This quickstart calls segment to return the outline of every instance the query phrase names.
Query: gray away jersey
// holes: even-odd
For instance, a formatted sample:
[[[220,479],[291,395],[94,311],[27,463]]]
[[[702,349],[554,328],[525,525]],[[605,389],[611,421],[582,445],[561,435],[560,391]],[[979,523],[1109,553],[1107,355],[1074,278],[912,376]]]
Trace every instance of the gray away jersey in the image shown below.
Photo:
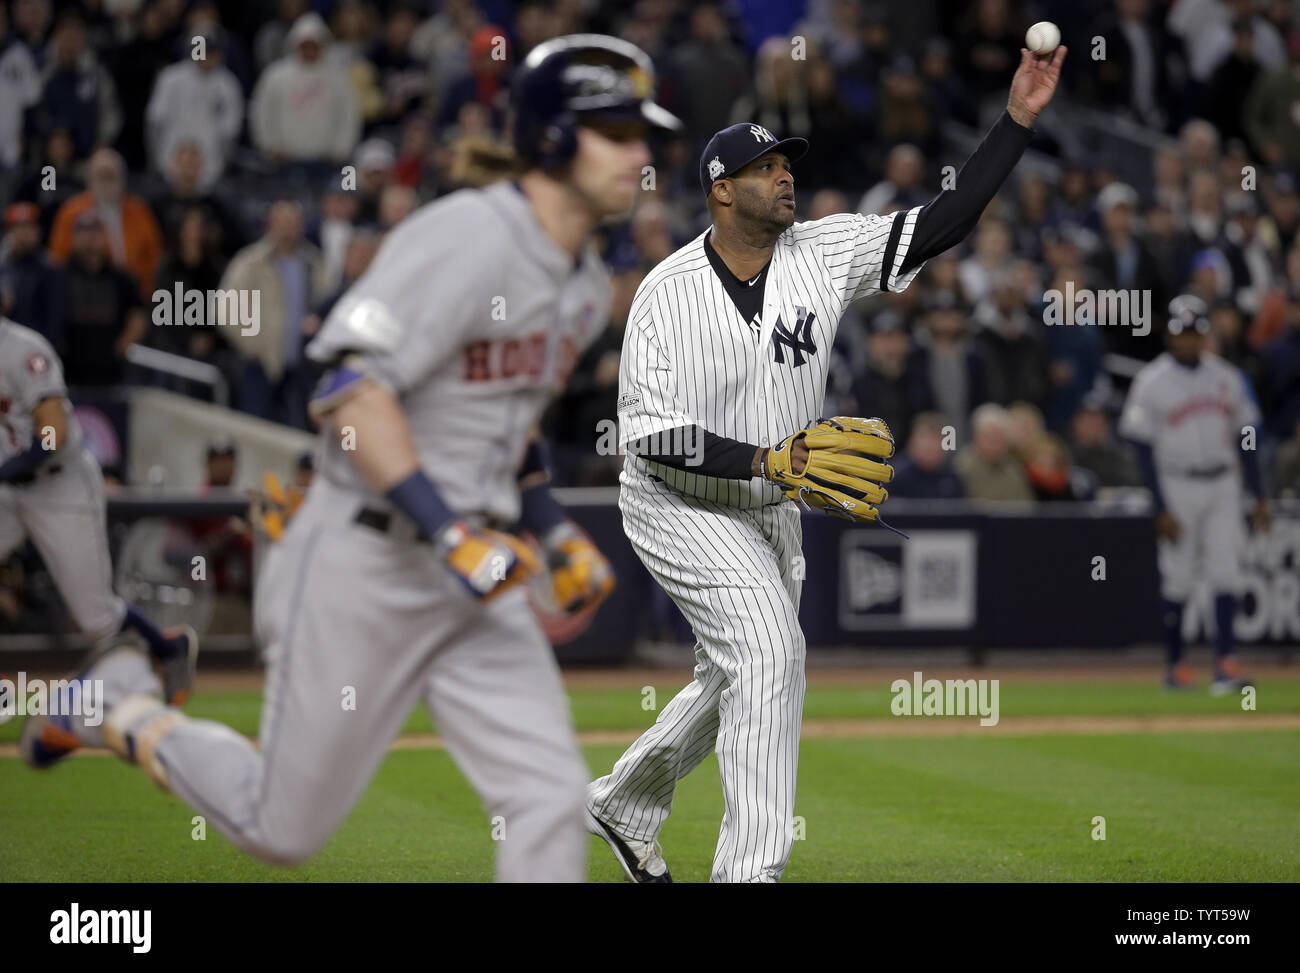
[[[883,290],[904,291],[919,271],[921,264],[901,274],[920,209],[885,215],[836,214],[814,222],[795,223],[778,238],[766,277],[763,311],[752,321],[745,321],[711,266],[703,246],[705,232],[655,267],[641,284],[631,307],[621,360],[618,404],[619,436],[622,446],[671,428],[697,424],[712,433],[761,446],[771,446],[817,419],[823,406],[831,348],[842,313],[849,304]],[[748,509],[783,500],[779,487],[762,479],[728,480],[692,473],[627,455],[621,482],[632,487],[653,475],[680,492]],[[897,438],[907,431],[891,430]]]
[[[63,397],[66,420],[65,441],[56,445],[59,450],[80,448],[82,440],[80,427],[68,402],[61,362],[46,339],[36,331],[5,318],[0,320],[0,463],[29,448],[35,433],[32,412],[41,401],[52,396]]]
[[[453,510],[462,515],[478,512],[511,521],[518,516],[517,473],[530,432],[552,396],[562,388],[581,354],[606,325],[610,306],[609,276],[592,248],[577,264],[541,229],[524,194],[509,182],[478,190],[462,190],[422,207],[390,232],[369,268],[337,304],[306,351],[312,360],[327,363],[347,351],[362,352],[374,376],[394,390],[402,404],[423,469]],[[385,505],[366,485],[336,435],[325,434],[320,473],[328,480],[365,495],[377,506]]]
[[[1166,351],[1141,369],[1135,378],[1120,419],[1119,433],[1127,438],[1152,445],[1157,469],[1165,475],[1225,465],[1237,468],[1244,426],[1258,426],[1260,413],[1242,372],[1216,355],[1205,354],[1195,369],[1182,366]]]

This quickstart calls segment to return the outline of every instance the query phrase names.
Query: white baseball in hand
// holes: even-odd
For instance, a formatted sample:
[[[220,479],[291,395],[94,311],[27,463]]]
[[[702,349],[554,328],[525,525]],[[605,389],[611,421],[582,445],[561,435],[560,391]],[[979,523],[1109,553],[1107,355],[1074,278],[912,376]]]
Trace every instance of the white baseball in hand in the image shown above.
[[[1059,27],[1050,21],[1042,21],[1034,24],[1029,28],[1026,34],[1026,47],[1033,53],[1037,55],[1049,54],[1059,46],[1061,37]]]

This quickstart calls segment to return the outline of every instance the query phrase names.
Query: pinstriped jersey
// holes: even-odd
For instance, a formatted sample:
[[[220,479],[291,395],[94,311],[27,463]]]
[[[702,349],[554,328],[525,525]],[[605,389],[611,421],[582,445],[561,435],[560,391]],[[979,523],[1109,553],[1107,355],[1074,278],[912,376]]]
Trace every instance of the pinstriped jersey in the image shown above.
[[[922,265],[901,272],[921,207],[885,216],[842,214],[793,225],[778,237],[767,272],[758,280],[765,289],[761,311],[746,321],[709,261],[704,244],[709,229],[655,267],[638,288],[629,316],[620,367],[618,413],[620,442],[623,446],[676,427],[699,425],[713,434],[768,447],[818,419],[824,399],[831,348],[841,315],[849,304],[877,292],[905,290]],[[761,478],[729,480],[694,473],[628,454],[620,482],[633,490],[653,476],[679,492],[732,506],[751,508],[783,500],[779,487]]]

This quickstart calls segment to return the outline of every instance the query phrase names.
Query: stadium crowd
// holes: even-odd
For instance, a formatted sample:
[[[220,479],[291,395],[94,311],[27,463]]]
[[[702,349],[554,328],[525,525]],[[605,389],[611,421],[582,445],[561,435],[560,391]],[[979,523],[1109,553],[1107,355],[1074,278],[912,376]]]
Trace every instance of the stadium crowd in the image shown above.
[[[1300,491],[1300,120],[1300,21],[1290,1],[1208,0],[1085,2],[791,0],[787,3],[545,0],[314,0],[249,3],[238,0],[9,0],[0,3],[0,312],[45,334],[61,354],[76,394],[160,380],[200,395],[192,380],[167,379],[128,360],[135,344],[213,366],[243,412],[306,428],[305,400],[316,378],[302,350],[338,296],[365,270],[389,229],[422,203],[484,178],[465,160],[504,137],[511,68],[543,39],[585,30],[613,33],[639,44],[658,64],[660,100],[685,121],[682,137],[655,143],[655,180],[628,223],[602,235],[616,300],[611,326],[583,360],[549,421],[561,483],[614,483],[620,458],[595,454],[598,425],[615,417],[619,354],[628,308],[645,272],[708,225],[695,171],[700,147],[715,130],[743,119],[810,140],[813,150],[794,169],[801,220],[850,211],[884,213],[925,203],[966,156],[946,135],[953,126],[978,135],[1002,106],[1027,23],[1054,19],[1072,48],[1055,114],[1080,105],[1141,126],[1151,137],[1133,186],[1097,160],[1070,155],[1047,128],[1034,147],[1041,164],[1020,167],[966,244],[931,262],[909,291],[864,300],[844,318],[832,356],[827,412],[883,416],[903,444],[893,495],[1007,500],[1070,499],[1140,483],[1130,453],[1114,434],[1114,412],[1133,366],[1162,351],[1161,319],[1170,297],[1191,291],[1211,305],[1216,351],[1243,370],[1266,415],[1265,473],[1274,494]],[[1148,329],[1100,319],[1071,326],[1046,324],[1048,295],[1092,289],[1150,293]],[[257,292],[259,327],[241,329],[161,311],[158,295],[178,290]]]

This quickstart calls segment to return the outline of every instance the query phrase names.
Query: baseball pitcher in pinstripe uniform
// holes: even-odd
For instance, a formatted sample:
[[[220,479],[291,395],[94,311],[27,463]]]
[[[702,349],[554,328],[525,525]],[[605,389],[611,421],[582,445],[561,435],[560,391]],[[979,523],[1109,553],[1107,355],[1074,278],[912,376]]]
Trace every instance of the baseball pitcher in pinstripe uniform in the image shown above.
[[[676,783],[714,750],[719,758],[725,809],[712,869],[713,882],[771,882],[780,879],[791,853],[800,727],[805,685],[805,644],[799,622],[801,530],[799,500],[861,520],[874,520],[891,472],[885,465],[829,499],[810,479],[822,439],[858,432],[875,458],[892,456],[892,439],[880,420],[824,420],[812,428],[823,406],[830,346],[846,306],[873,293],[906,289],[926,261],[965,238],[1030,141],[1033,121],[1052,98],[1065,52],[1063,47],[1041,59],[1023,50],[1006,109],[957,176],[956,186],[920,207],[886,216],[843,214],[796,224],[792,164],[809,149],[803,138],[779,139],[760,125],[741,122],[714,135],[699,164],[713,226],[653,269],[637,292],[629,318],[620,373],[619,437],[628,454],[621,480],[620,505],[627,535],[644,564],[687,617],[697,638],[694,679],[588,793],[588,828],[608,842],[633,882],[671,882],[657,838],[671,809]]]

